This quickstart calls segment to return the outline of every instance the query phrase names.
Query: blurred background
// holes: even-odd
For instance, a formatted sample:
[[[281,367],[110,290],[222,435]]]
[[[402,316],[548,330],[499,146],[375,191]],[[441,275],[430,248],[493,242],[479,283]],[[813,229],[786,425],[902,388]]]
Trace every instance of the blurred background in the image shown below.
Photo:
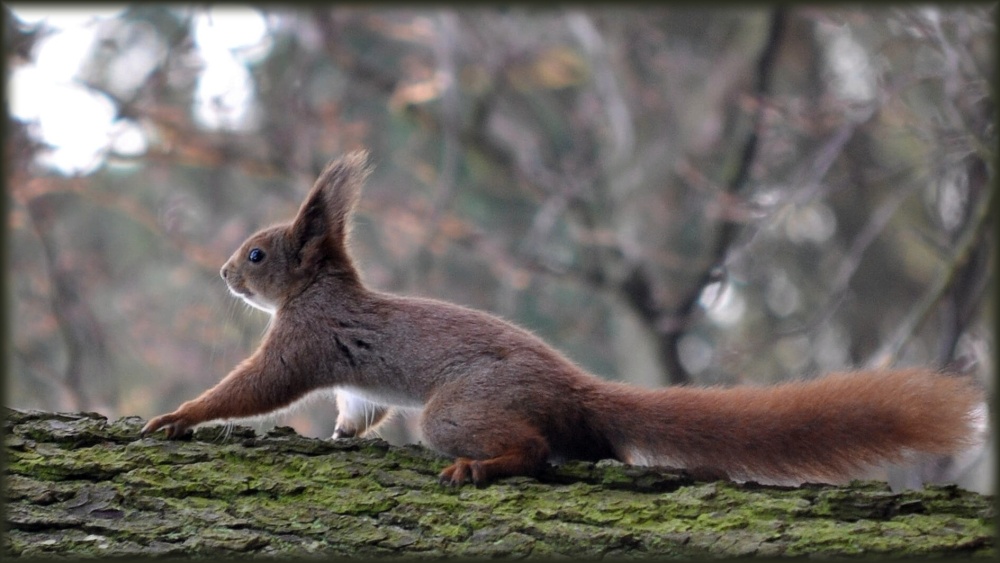
[[[375,168],[357,216],[352,245],[368,284],[381,290],[437,297],[496,313],[527,327],[597,375],[645,386],[763,384],[857,367],[927,365],[972,373],[992,390],[995,308],[993,185],[996,172],[996,6],[873,8],[489,8],[173,7],[149,4],[76,8],[14,3],[3,5],[7,106],[6,164],[9,355],[6,403],[16,407],[149,417],[172,410],[216,383],[258,344],[268,319],[229,295],[218,268],[249,233],[292,215],[325,161],[353,148],[369,148]],[[917,471],[889,474],[899,484],[940,476],[979,490],[992,490],[989,451],[969,459],[927,463]],[[334,428],[335,404],[317,401],[272,421],[327,438]],[[394,441],[413,439],[401,418],[384,431]]]

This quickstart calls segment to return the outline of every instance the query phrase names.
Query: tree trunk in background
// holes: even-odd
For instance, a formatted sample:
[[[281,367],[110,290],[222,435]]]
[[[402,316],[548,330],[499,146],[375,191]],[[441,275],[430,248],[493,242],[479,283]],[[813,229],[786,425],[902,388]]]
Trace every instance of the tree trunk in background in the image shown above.
[[[571,463],[549,471],[539,479],[511,478],[482,489],[467,486],[457,490],[438,485],[435,475],[448,461],[421,447],[395,448],[380,441],[352,440],[332,442],[300,437],[283,428],[258,437],[246,429],[203,428],[192,440],[168,442],[158,437],[139,439],[141,420],[133,416],[111,423],[99,415],[7,410],[5,425],[6,470],[5,555],[76,556],[164,555],[183,556],[340,554],[362,556],[426,555],[603,557],[616,555],[662,557],[777,555],[988,555],[994,552],[994,512],[992,498],[950,487],[894,493],[880,484],[860,482],[851,487],[814,486],[783,488],[694,481],[684,473],[628,467],[613,463]]]

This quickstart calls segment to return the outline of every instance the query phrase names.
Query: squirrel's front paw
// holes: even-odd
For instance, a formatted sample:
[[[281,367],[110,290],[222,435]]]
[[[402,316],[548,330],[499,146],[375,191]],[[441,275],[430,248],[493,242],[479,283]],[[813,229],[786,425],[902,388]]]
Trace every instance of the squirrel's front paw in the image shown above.
[[[141,435],[143,436],[164,428],[168,439],[175,439],[180,437],[187,433],[192,425],[190,422],[186,421],[183,415],[175,412],[156,417],[149,421],[141,430]]]
[[[335,429],[331,437],[334,440],[348,438],[352,438],[358,435],[356,428],[351,427],[347,426],[338,424]]]

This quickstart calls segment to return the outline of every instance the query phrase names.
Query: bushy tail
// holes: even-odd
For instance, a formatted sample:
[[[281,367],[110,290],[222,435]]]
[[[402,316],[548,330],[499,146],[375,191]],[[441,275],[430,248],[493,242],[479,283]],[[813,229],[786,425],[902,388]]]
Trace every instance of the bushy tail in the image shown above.
[[[675,388],[651,391],[610,384],[607,390],[608,401],[618,405],[604,412],[603,427],[613,444],[619,444],[619,458],[628,463],[688,468],[761,483],[842,482],[863,475],[864,471],[880,464],[906,461],[912,453],[954,454],[977,444],[985,430],[986,410],[983,394],[969,377],[943,375],[926,369],[903,369],[891,371],[867,371],[833,374],[814,380],[789,383],[771,387],[701,388]]]

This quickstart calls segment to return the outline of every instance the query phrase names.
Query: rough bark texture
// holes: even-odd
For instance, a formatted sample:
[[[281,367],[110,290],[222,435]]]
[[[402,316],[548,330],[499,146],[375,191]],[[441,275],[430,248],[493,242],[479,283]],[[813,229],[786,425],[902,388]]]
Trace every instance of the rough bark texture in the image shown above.
[[[780,555],[994,555],[994,511],[992,498],[946,486],[896,494],[878,483],[856,483],[851,487],[814,486],[783,488],[695,481],[684,473],[628,467],[613,463],[569,463],[538,478],[509,478],[486,488],[450,489],[437,484],[436,474],[448,461],[421,447],[393,447],[377,440],[326,441],[301,437],[286,428],[260,436],[240,427],[226,435],[223,427],[200,429],[191,440],[169,442],[159,437],[139,438],[142,420],[132,416],[112,423],[100,415],[9,411],[5,411],[5,555],[52,556],[166,555],[215,557],[220,555],[495,556],[662,557]]]

